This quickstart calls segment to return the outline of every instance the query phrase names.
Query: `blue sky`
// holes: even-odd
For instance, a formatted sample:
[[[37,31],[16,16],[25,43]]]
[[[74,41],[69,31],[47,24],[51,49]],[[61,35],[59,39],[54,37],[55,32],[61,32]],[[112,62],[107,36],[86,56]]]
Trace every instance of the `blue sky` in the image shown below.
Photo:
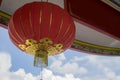
[[[83,53],[70,50],[68,50],[63,53],[59,55],[49,57],[49,65],[48,67],[43,69],[42,74],[43,72],[43,80],[120,80],[120,57],[113,57],[101,56],[91,55]],[[39,68],[35,68],[33,65],[33,56],[26,54],[15,47],[11,42],[8,34],[6,29],[0,28],[0,80],[39,80],[40,78],[40,73],[41,73]]]

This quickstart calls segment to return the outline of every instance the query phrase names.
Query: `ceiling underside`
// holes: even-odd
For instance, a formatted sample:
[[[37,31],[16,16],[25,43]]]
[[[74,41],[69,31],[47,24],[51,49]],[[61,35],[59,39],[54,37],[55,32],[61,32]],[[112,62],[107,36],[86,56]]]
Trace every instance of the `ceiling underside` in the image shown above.
[[[79,20],[76,21],[75,19],[74,21],[76,28],[76,34],[75,38],[78,40],[93,44],[103,46],[111,47],[120,48],[120,42],[117,37],[117,40],[116,38],[112,38],[112,37],[102,33],[90,27],[88,26],[90,25],[84,25],[83,23],[79,23],[82,21],[79,22]],[[16,9],[17,9],[23,5],[30,2],[36,1],[36,0],[7,0],[3,0],[1,5],[0,10],[1,10],[11,15],[14,13]],[[48,0],[50,2],[58,5],[63,8],[64,8],[64,0]],[[70,1],[79,1],[77,0],[67,0]],[[89,45],[87,44],[82,44],[85,45]],[[41,0],[37,0],[38,1],[42,1]],[[43,1],[47,1],[45,0],[43,0]]]
[[[120,24],[120,12],[119,12],[116,10],[107,5],[101,1],[99,0],[74,0],[76,1],[70,0],[66,0],[66,5],[67,3],[66,7],[70,14],[74,17],[81,21],[85,22],[85,23],[93,26],[87,26],[90,27],[95,28],[97,30],[102,31],[109,34],[110,35],[116,37],[118,39],[120,39],[119,26],[120,28],[119,22]]]

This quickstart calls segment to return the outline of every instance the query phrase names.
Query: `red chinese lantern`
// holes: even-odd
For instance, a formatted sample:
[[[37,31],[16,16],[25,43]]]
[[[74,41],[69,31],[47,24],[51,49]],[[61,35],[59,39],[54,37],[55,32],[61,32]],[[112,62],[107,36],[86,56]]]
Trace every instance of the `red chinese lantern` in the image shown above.
[[[9,25],[9,29],[8,29],[10,37],[12,41],[18,48],[27,53],[35,56],[34,63],[35,66],[44,65],[43,62],[44,62],[46,66],[48,63],[48,61],[47,60],[49,55],[53,55],[58,54],[70,47],[74,39],[75,33],[75,27],[73,22],[71,18],[67,12],[63,9],[58,6],[51,3],[45,2],[31,2],[33,3],[29,3],[20,8],[15,12],[10,20]]]

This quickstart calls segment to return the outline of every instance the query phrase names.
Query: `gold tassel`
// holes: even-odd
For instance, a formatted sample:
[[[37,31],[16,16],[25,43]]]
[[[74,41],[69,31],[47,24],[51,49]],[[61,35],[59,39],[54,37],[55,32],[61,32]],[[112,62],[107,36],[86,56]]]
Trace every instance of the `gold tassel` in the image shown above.
[[[37,67],[44,67],[48,66],[48,52],[45,50],[38,50],[40,51],[36,51],[34,58],[34,66]]]
[[[39,40],[41,41],[37,42],[36,40],[32,39],[26,39],[25,43],[21,44],[18,45],[20,49],[24,51],[29,54],[34,55],[34,66],[39,67],[44,67],[48,66],[48,56],[49,56],[61,53],[62,51],[63,53],[63,48],[62,50],[63,46],[61,43],[53,44],[53,41],[51,39],[47,38],[43,38]]]

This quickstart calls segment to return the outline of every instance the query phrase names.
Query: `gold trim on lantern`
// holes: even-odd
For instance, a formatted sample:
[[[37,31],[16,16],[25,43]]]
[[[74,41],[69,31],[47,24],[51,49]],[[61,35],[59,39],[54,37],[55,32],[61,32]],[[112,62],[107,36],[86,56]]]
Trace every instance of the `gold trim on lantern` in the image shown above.
[[[22,31],[24,35],[24,38],[27,37],[27,36],[24,30],[25,30],[24,27],[22,20],[21,11],[19,15],[20,21],[20,23]]]
[[[71,26],[71,24],[69,24],[65,32],[64,33],[64,34],[61,40],[62,40],[66,37],[65,36],[68,32]]]
[[[31,16],[31,10],[29,13],[29,16],[30,28],[32,35],[33,37],[34,35],[33,26]]]
[[[53,15],[52,10],[52,6],[50,6],[50,28],[52,24],[52,17]]]
[[[13,35],[10,31],[9,34],[11,37],[12,38],[13,38],[15,42],[16,42],[15,44],[15,46],[17,42],[18,45],[20,42],[21,41],[18,41],[15,37],[14,35],[13,37]]]
[[[11,22],[12,24],[12,26],[15,32],[15,33],[20,40],[23,41],[23,40],[18,33],[15,28],[13,21]]]
[[[50,7],[50,18],[49,29],[48,36],[50,36],[51,30],[51,26],[52,28],[51,24],[52,26],[53,14],[52,9],[53,9],[51,5]]]
[[[42,14],[43,16],[42,8],[42,4],[40,7],[40,16],[39,23],[40,21],[39,25],[40,24],[39,30],[40,30],[39,34],[39,38],[40,38],[42,33],[41,34],[42,30],[41,32],[42,26]]]
[[[67,40],[64,40],[66,44],[69,40],[70,42],[71,37],[75,34],[74,33],[73,31],[68,37]]]
[[[55,39],[58,38],[62,29],[64,18],[64,14],[63,12],[61,20],[61,24],[60,24],[58,33]]]
[[[47,51],[49,56],[61,53],[62,51],[63,53],[63,48],[62,50],[63,46],[61,43],[55,44],[53,44],[53,41],[51,39],[47,38],[43,38],[39,40],[41,41],[37,42],[36,40],[32,39],[27,39],[24,44],[20,44],[18,45],[21,50],[25,51],[25,52],[30,54],[35,55],[36,52],[40,50],[44,50]]]

